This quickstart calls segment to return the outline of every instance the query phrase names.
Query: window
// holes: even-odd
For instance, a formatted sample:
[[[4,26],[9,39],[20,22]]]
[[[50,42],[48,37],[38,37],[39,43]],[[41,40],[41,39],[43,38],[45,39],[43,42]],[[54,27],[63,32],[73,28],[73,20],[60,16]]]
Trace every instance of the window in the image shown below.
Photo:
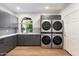
[[[21,31],[24,33],[28,32],[32,32],[33,30],[33,23],[32,25],[33,22],[31,18],[25,17],[24,17],[21,22]]]

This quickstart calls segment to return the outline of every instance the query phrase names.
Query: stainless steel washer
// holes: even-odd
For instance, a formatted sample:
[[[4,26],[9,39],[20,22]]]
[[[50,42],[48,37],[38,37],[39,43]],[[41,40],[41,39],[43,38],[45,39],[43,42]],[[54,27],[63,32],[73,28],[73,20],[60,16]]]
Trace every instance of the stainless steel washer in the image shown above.
[[[62,48],[63,46],[63,35],[61,34],[52,34],[52,48]]]
[[[47,48],[51,48],[51,34],[41,34],[41,47]]]
[[[41,21],[41,32],[51,32],[51,20],[47,20],[46,18],[46,20],[44,19],[42,20]]]
[[[63,32],[63,20],[52,20],[52,32]]]

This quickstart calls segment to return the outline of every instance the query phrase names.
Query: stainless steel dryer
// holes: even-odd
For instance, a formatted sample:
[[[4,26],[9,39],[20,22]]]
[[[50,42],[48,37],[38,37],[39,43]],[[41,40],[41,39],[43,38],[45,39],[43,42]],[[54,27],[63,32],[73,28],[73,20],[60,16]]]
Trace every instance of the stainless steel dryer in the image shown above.
[[[52,48],[62,48],[63,46],[63,35],[61,34],[52,34]]]
[[[52,32],[63,32],[63,20],[52,20]]]
[[[41,34],[41,47],[47,48],[51,48],[51,34]]]
[[[51,20],[47,20],[46,18],[46,20],[44,19],[42,20],[41,21],[41,32],[51,32]]]

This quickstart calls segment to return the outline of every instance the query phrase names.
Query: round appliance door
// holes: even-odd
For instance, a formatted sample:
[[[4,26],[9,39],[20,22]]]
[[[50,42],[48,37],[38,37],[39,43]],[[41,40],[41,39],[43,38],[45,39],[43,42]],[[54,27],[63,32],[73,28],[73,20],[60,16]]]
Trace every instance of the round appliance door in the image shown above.
[[[42,23],[42,26],[43,30],[48,30],[52,27],[51,26],[50,22],[46,21]]]
[[[60,45],[62,42],[62,38],[59,36],[55,36],[53,39],[53,43],[56,45]]]
[[[62,26],[62,23],[60,21],[56,21],[55,23],[54,21],[53,28],[56,30],[61,30]]]
[[[42,39],[42,43],[46,45],[50,44],[51,40],[52,39],[48,36],[44,36]]]

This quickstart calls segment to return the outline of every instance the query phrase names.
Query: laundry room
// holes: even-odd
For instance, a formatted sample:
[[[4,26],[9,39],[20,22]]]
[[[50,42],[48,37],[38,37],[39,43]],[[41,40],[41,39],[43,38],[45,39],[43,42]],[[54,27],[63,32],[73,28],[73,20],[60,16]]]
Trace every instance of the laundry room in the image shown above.
[[[79,32],[78,34],[79,30],[79,3],[0,3],[0,56],[79,56],[79,48],[78,44],[79,40],[78,38],[79,36]]]

